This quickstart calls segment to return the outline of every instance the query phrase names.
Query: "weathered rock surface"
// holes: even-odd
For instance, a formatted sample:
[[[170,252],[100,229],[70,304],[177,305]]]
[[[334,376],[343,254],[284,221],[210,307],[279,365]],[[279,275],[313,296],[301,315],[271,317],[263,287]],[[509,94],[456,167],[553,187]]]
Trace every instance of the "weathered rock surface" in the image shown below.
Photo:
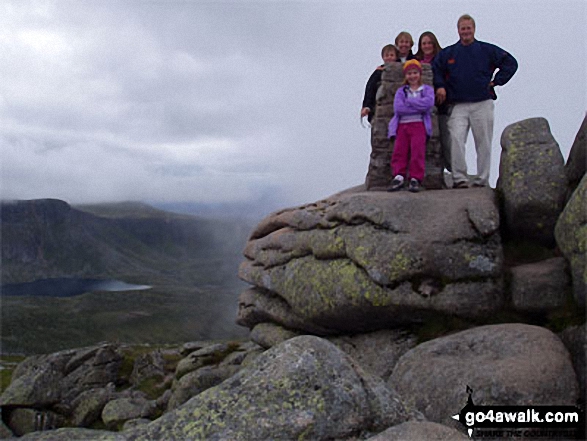
[[[567,191],[567,181],[564,169],[564,159],[557,142],[552,135],[547,120],[543,118],[532,118],[509,125],[504,131],[501,137],[502,154],[501,152],[499,178],[496,186],[502,196],[503,208],[503,223],[509,237],[534,241],[550,247],[554,246],[554,227],[558,217],[563,210]]]
[[[587,208],[587,175],[584,176],[579,185],[571,197],[564,210],[557,222],[555,232],[557,244],[564,254],[570,263],[573,283],[573,290],[575,298],[581,307],[585,308],[585,300],[587,289]]]
[[[200,369],[190,372],[183,376],[173,384],[172,393],[167,406],[167,411],[173,410],[193,397],[208,389],[217,385],[238,372],[240,368],[237,366],[205,366]]]
[[[176,377],[179,378],[202,367],[212,364],[216,364],[223,360],[228,354],[236,350],[237,346],[227,342],[225,343],[219,343],[210,345],[193,352],[179,362],[176,369]]]
[[[569,351],[577,377],[580,389],[581,400],[585,403],[587,383],[587,377],[586,368],[587,364],[586,360],[587,356],[587,327],[584,323],[583,325],[570,327],[563,331],[559,336]]]
[[[49,355],[31,356],[17,366],[13,374],[13,381],[0,397],[0,406],[35,406],[40,407],[53,405],[59,402],[66,405],[70,405],[72,400],[84,391],[89,389],[103,387],[116,380],[122,359],[115,345],[106,344],[101,346],[63,351]]]
[[[392,427],[377,435],[368,439],[368,441],[410,441],[414,440],[439,441],[461,441],[469,440],[469,437],[454,429],[440,424],[426,421],[420,422],[409,421]]]
[[[416,337],[408,332],[400,330],[383,330],[370,333],[327,338],[334,344],[350,356],[365,370],[370,373],[385,380],[390,376],[396,363],[404,353],[416,346]]]
[[[485,188],[465,190],[461,192],[449,191],[424,192],[419,194],[372,192],[340,194],[317,203],[276,213],[263,220],[252,234],[245,250],[246,261],[240,267],[239,276],[256,287],[246,291],[240,299],[238,323],[251,328],[261,322],[274,322],[289,329],[318,334],[364,332],[406,324],[419,322],[432,315],[447,313],[465,317],[478,317],[500,308],[503,300],[501,283],[503,259],[499,231],[499,214],[493,190]]]
[[[583,120],[583,121],[572,146],[565,167],[565,172],[569,186],[569,197],[576,188],[586,173],[587,169],[587,115]]]
[[[287,341],[265,352],[252,365],[221,384],[198,395],[176,410],[165,415],[147,426],[125,433],[130,440],[155,439],[179,440],[184,439],[229,439],[233,440],[264,439],[327,439],[348,437],[366,430],[379,431],[408,419],[408,413],[392,390],[385,386],[383,381],[366,373],[333,344],[314,336],[302,336]]]
[[[467,401],[466,387],[470,386],[474,391],[472,397],[476,405],[521,405],[531,403],[535,405],[574,405],[578,396],[578,384],[568,352],[559,338],[548,329],[522,324],[506,324],[479,327],[421,344],[404,355],[397,364],[388,383],[397,390],[408,405],[413,405],[431,421],[449,423],[451,415],[457,414]]]
[[[534,313],[545,313],[563,306],[571,289],[569,276],[567,272],[567,263],[564,258],[558,257],[530,264],[520,265],[511,269],[511,282],[510,287],[513,307],[518,311]]]
[[[56,430],[41,432],[36,432],[30,433],[20,438],[19,441],[102,441],[127,441],[127,438],[121,433],[99,430],[94,430],[82,428],[62,428]]]
[[[81,393],[72,403],[72,424],[77,427],[88,427],[100,419],[101,414],[104,407],[112,398],[114,395],[114,385],[111,384],[112,387],[101,388],[97,389],[90,389]]]
[[[157,405],[140,394],[134,394],[131,396],[118,398],[108,402],[104,407],[102,413],[102,420],[107,427],[114,429],[122,426],[127,421],[142,418],[151,418],[155,413]]]

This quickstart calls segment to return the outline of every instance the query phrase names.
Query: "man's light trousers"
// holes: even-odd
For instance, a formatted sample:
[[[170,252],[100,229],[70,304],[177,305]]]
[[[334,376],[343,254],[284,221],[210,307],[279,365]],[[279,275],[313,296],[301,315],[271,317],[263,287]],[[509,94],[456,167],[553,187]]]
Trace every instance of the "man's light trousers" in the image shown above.
[[[453,179],[455,183],[468,181],[466,158],[466,142],[469,128],[472,132],[477,155],[477,175],[473,184],[488,185],[490,171],[494,118],[494,101],[490,99],[481,102],[463,103],[458,103],[454,105],[448,121],[451,143],[451,160]]]

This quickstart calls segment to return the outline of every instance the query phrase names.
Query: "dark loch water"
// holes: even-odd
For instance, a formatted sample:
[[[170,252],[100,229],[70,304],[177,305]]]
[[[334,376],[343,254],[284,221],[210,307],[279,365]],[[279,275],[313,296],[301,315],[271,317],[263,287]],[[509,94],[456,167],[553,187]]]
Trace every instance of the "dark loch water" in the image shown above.
[[[83,279],[73,278],[57,278],[53,279],[38,280],[33,282],[13,284],[5,284],[0,287],[0,296],[30,296],[53,297],[70,297],[80,295],[87,292],[102,291],[121,291],[142,290],[152,288],[147,285],[136,285],[116,280]]]

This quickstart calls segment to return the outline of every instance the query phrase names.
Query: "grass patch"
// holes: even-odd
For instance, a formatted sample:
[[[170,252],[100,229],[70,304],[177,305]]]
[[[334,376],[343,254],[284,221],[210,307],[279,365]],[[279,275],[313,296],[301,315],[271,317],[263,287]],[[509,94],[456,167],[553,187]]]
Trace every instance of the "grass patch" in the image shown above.
[[[0,393],[7,389],[11,382],[13,372],[19,363],[27,357],[20,355],[0,355]]]

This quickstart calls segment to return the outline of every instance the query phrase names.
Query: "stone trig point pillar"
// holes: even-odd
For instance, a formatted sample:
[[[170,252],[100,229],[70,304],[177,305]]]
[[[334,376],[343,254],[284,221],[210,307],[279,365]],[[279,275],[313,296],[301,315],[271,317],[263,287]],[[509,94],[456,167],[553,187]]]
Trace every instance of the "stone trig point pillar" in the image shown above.
[[[391,176],[390,161],[395,141],[390,141],[387,136],[389,122],[394,115],[393,104],[396,91],[403,85],[404,77],[401,63],[390,63],[385,66],[382,76],[382,81],[377,94],[377,103],[375,117],[372,121],[371,136],[371,144],[372,148],[370,159],[369,168],[366,179],[366,189],[371,190],[386,190],[389,186],[393,177]],[[444,187],[444,168],[436,108],[434,108],[432,116],[433,134],[427,143],[426,154],[426,172],[423,186],[427,189],[439,189]],[[423,71],[422,76],[424,84],[432,85],[433,76],[431,66],[427,64],[422,64]]]

